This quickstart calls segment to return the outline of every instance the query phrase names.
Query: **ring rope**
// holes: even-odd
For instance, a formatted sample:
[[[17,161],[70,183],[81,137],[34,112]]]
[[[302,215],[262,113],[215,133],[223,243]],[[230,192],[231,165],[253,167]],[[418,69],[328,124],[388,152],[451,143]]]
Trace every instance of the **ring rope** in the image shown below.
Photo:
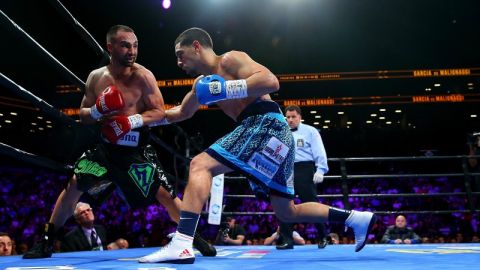
[[[25,99],[29,101],[35,106],[39,108],[47,115],[59,121],[64,124],[71,125],[77,125],[74,119],[70,118],[60,111],[56,109],[51,105],[42,99],[36,96],[32,93],[16,83],[10,79],[2,73],[0,73],[0,84],[11,91]]]
[[[472,211],[470,210],[415,210],[401,210],[399,211],[371,211],[376,214],[381,215],[404,214],[443,214],[464,213],[471,213]],[[275,215],[275,212],[254,212],[250,211],[246,212],[237,212],[233,211],[235,212],[222,212],[222,215],[229,216],[236,216],[257,215]],[[477,209],[473,212],[480,213],[480,209]],[[202,215],[206,215],[209,213],[207,212],[202,212]]]
[[[342,158],[328,158],[329,161],[341,162],[342,161],[405,161],[426,160],[432,160],[453,159],[467,158],[474,157],[480,157],[478,156],[477,156],[455,155],[453,155],[448,156],[421,156],[399,157],[364,157]]]
[[[48,158],[38,156],[34,154],[21,150],[0,142],[0,153],[7,156],[39,166],[61,172],[67,172],[72,168],[69,166],[63,165]]]
[[[59,0],[49,0],[50,4],[60,13],[65,20],[73,26],[76,31],[89,46],[94,50],[97,55],[102,57],[101,63],[99,65],[101,66],[110,61],[110,56],[102,47],[92,36],[73,16]]]
[[[19,34],[19,36],[33,43],[35,47],[39,49],[45,54],[59,66],[61,67],[60,70],[69,81],[74,84],[78,86],[85,87],[85,83],[66,67],[50,53],[43,47],[34,39],[12,20],[0,9],[0,24],[6,26],[4,27],[10,26],[10,29],[13,29],[15,33]]]
[[[324,176],[325,179],[353,179],[374,178],[411,178],[432,177],[452,177],[465,176],[465,174],[466,173],[446,173],[434,174],[430,174],[426,173],[428,174],[383,174],[361,175],[347,175],[346,177],[340,176]],[[466,175],[472,175],[470,176],[480,175],[480,173],[467,173]]]
[[[350,194],[347,196],[353,198],[356,197],[365,197],[386,198],[409,197],[431,197],[454,196],[464,196],[468,194],[465,192],[447,192],[443,193],[407,193],[385,194],[380,193],[376,194]],[[247,195],[225,194],[224,197],[235,198],[255,198],[255,195]],[[341,198],[345,196],[342,194],[326,194],[322,195],[317,195],[317,198]],[[472,192],[471,195],[480,195],[480,192]]]
[[[191,158],[188,158],[181,154],[162,140],[157,136],[151,132],[150,137],[153,141],[154,142],[162,147],[172,154],[176,157],[179,158],[188,163],[191,161]]]

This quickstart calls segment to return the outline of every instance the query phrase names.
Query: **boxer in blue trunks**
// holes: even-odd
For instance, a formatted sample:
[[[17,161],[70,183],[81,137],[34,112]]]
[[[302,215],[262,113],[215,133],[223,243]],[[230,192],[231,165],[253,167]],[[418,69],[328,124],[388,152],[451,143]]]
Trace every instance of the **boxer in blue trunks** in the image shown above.
[[[370,212],[350,211],[327,206],[319,203],[311,202],[295,205],[293,201],[293,173],[294,151],[293,137],[286,121],[277,104],[268,95],[279,90],[279,82],[275,75],[264,66],[256,62],[244,52],[232,51],[219,55],[214,52],[211,37],[205,30],[198,28],[190,28],[181,33],[174,42],[178,66],[191,76],[198,76],[194,82],[192,90],[186,94],[180,105],[166,111],[166,116],[158,125],[181,121],[190,118],[201,105],[215,104],[227,115],[239,124],[235,129],[218,140],[206,150],[193,158],[190,165],[189,180],[184,194],[179,223],[174,237],[168,245],[153,253],[138,259],[143,263],[163,262],[176,263],[193,263],[195,258],[192,248],[193,238],[202,208],[209,195],[213,176],[234,171],[238,171],[246,174],[257,196],[269,199],[278,218],[284,222],[307,222],[311,223],[328,222],[344,223],[347,227],[352,227],[356,238],[356,251],[360,251],[365,245],[368,233],[375,222],[375,215]]]

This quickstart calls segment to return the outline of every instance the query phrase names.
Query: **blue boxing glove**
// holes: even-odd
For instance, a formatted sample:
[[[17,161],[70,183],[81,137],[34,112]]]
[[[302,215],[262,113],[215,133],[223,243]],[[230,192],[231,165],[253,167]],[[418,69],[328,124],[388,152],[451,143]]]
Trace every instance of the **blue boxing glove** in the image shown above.
[[[209,75],[198,80],[195,86],[196,93],[199,103],[205,105],[209,105],[218,101],[230,99],[237,99],[244,98],[248,96],[247,89],[247,85],[246,80],[226,80],[219,75],[213,74],[215,75]]]

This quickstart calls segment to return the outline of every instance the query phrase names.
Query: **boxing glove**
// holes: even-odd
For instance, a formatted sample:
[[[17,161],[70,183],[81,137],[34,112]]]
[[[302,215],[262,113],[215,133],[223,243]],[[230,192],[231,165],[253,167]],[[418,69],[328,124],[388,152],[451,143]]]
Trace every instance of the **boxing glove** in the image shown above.
[[[121,91],[113,85],[111,85],[104,90],[97,98],[95,105],[92,106],[90,112],[91,117],[96,120],[100,118],[105,114],[113,112],[122,109],[124,106],[124,102]]]
[[[199,103],[205,105],[209,105],[218,101],[230,99],[238,99],[243,98],[248,96],[247,89],[247,85],[246,80],[226,80],[219,75],[213,74],[215,75],[209,75],[198,80],[195,86],[196,93]]]
[[[143,119],[140,114],[136,114],[127,117],[122,115],[118,116],[113,116],[106,121],[103,125],[101,129],[103,136],[106,139],[111,143],[116,144],[119,139],[121,138],[131,130],[136,128],[143,127]]]

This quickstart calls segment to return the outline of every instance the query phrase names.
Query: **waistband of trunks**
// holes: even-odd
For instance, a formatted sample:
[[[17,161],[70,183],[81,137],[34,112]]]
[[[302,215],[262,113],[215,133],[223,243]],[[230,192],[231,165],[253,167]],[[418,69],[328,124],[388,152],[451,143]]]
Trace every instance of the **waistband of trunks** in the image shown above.
[[[103,143],[108,149],[113,150],[129,150],[145,146],[146,145],[150,142],[150,128],[146,126],[145,126],[138,128],[131,131],[132,132],[138,132],[139,134],[139,139],[136,145],[134,146],[127,145],[113,144],[109,142],[102,136],[103,142]]]
[[[272,101],[259,101],[250,104],[243,110],[237,118],[237,122],[239,123],[248,117],[256,115],[262,115],[270,112],[282,114],[279,106],[276,102]]]

